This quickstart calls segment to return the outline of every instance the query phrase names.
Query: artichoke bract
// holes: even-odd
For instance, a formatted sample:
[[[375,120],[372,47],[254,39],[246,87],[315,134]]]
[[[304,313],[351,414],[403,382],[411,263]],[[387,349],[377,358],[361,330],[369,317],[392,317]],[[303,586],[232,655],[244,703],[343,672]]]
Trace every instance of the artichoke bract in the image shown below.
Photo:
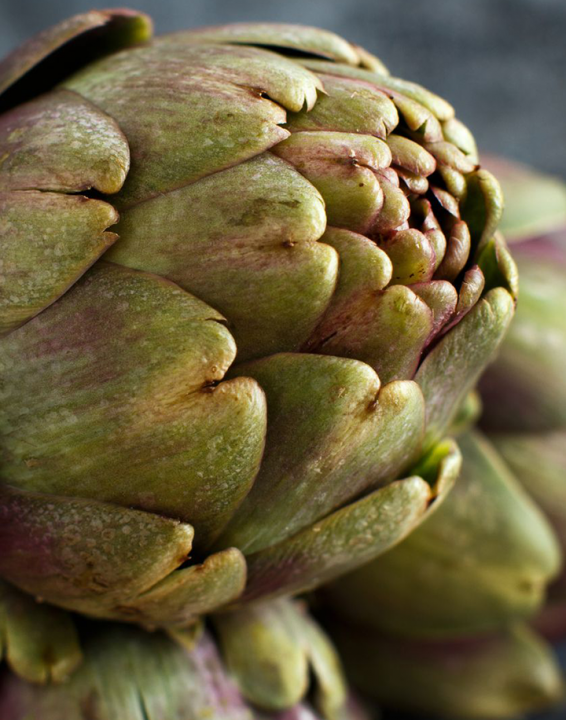
[[[418,85],[391,76],[378,59],[329,32],[299,26],[250,24],[192,30],[151,40],[151,21],[142,14],[118,9],[76,16],[29,41],[0,64],[0,220],[2,279],[0,290],[1,446],[0,577],[53,606],[96,617],[170,628],[187,626],[204,613],[301,592],[369,561],[405,537],[447,493],[459,469],[459,451],[445,436],[465,398],[497,348],[513,314],[517,271],[497,228],[502,208],[501,187],[479,163],[473,138],[447,102]],[[53,630],[38,610],[38,626]],[[39,680],[51,669],[27,673]]]

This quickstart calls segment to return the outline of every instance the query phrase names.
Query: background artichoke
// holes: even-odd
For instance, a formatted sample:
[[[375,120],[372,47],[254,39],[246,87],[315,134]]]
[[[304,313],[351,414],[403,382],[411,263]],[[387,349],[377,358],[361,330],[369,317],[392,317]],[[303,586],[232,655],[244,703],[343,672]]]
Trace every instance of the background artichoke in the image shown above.
[[[28,680],[64,679],[81,658],[70,617],[52,605],[93,617],[164,627],[177,637],[201,615],[220,610],[238,613],[217,618],[217,632],[230,664],[242,626],[289,625],[287,604],[255,606],[246,603],[303,592],[376,557],[406,536],[447,493],[460,467],[459,449],[444,436],[466,411],[465,398],[498,346],[513,314],[517,271],[496,228],[503,208],[499,184],[479,166],[473,139],[445,101],[417,85],[391,76],[378,59],[330,33],[298,26],[236,25],[184,32],[150,41],[151,23],[145,15],[121,10],[81,14],[41,34],[10,55],[0,66],[0,176],[2,284],[0,290],[1,446],[0,575],[7,581],[2,624],[9,664]],[[250,690],[247,674],[239,683],[260,706],[262,690]],[[12,585],[49,605],[35,604],[11,589]]]
[[[566,295],[566,185],[562,182],[509,163],[491,161],[491,165],[502,175],[512,204],[506,212],[505,233],[513,242],[522,275],[520,308],[496,363],[490,367],[480,385],[485,410],[482,419],[483,428],[506,463],[551,521],[562,548],[566,551],[566,432],[564,362],[566,355],[566,321],[564,314]],[[550,589],[549,600],[537,624],[552,640],[566,636],[566,579],[563,573]]]

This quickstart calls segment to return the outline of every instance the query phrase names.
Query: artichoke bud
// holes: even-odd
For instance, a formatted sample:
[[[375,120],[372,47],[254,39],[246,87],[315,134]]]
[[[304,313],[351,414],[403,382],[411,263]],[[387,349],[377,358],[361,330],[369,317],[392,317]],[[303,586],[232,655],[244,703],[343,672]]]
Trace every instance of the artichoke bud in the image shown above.
[[[378,556],[409,533],[445,497],[460,464],[457,448],[442,441],[461,404],[497,348],[514,312],[515,267],[496,228],[503,208],[499,183],[479,166],[474,141],[447,102],[418,85],[391,76],[379,60],[326,30],[269,24],[220,26],[150,40],[151,23],[144,15],[118,10],[79,15],[45,32],[17,50],[1,64],[0,167],[0,259],[4,272],[0,293],[0,432],[1,474],[0,575],[19,588],[60,607],[96,617],[171,628],[187,627],[203,614],[228,605],[306,590]],[[423,477],[410,471],[422,455],[436,458]]]
[[[403,636],[442,637],[457,637],[497,631],[515,620],[530,617],[541,607],[546,584],[557,575],[560,567],[560,552],[556,538],[544,516],[527,495],[486,440],[477,434],[468,433],[459,440],[463,455],[462,475],[443,504],[416,530],[395,548],[352,573],[338,579],[321,591],[326,602],[349,621]]]

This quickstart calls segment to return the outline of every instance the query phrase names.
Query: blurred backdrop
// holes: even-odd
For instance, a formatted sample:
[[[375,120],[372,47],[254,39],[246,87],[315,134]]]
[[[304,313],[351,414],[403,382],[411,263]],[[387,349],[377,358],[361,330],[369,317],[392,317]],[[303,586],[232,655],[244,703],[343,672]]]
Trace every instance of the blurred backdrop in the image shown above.
[[[420,82],[451,101],[456,106],[458,117],[471,127],[483,150],[503,154],[534,165],[543,170],[566,176],[566,0],[159,0],[131,0],[131,6],[149,13],[155,18],[157,32],[165,32],[199,25],[251,20],[279,21],[318,25],[339,33],[377,54],[397,75]],[[0,56],[4,54],[31,34],[71,14],[112,4],[110,0],[0,0]],[[120,0],[116,4],[127,4],[128,0]]]

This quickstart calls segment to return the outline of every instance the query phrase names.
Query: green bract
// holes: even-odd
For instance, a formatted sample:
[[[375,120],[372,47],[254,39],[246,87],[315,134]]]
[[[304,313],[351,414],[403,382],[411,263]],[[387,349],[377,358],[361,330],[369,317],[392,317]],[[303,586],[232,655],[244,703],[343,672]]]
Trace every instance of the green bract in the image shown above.
[[[213,611],[249,612],[246,603],[305,591],[377,557],[412,531],[449,491],[459,469],[459,451],[446,433],[510,323],[517,286],[516,269],[497,230],[503,201],[497,180],[479,166],[473,138],[444,100],[415,84],[391,76],[377,59],[329,32],[287,25],[237,25],[184,32],[153,40],[147,17],[118,9],[78,16],[36,37],[0,65],[0,207],[0,260],[4,272],[0,289],[0,475],[0,575],[12,585],[57,607],[96,617],[176,630]],[[33,656],[12,665],[31,680],[56,679],[75,664],[78,646],[71,625],[59,615],[58,669],[38,666]],[[280,707],[302,694],[282,682]],[[54,628],[39,609],[37,623],[51,643]],[[236,651],[224,636],[229,620],[217,621],[229,660]],[[10,638],[12,616],[7,612],[3,632]]]

